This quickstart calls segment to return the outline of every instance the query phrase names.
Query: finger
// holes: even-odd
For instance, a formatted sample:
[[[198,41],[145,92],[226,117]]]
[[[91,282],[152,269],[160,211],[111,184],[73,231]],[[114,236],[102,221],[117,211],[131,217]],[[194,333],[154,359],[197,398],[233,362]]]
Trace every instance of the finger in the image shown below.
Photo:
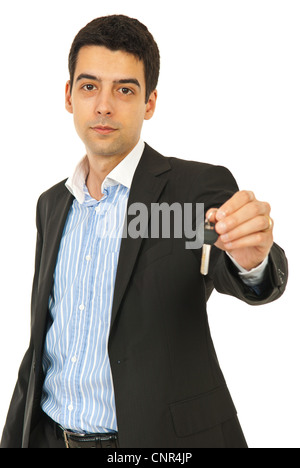
[[[266,218],[260,221],[265,223],[265,225],[267,220],[267,226],[264,227],[267,228],[269,224],[269,216],[271,209],[270,204],[263,202],[259,202],[256,200],[250,203],[249,203],[238,210],[221,221],[217,222],[216,227],[216,231],[220,234],[224,234],[233,230],[244,223],[250,220],[262,216]]]
[[[232,242],[249,235],[259,232],[265,232],[273,230],[273,224],[274,223],[270,224],[270,218],[266,215],[261,215],[263,216],[258,216],[247,221],[235,228],[231,230],[220,236],[220,240],[224,243]]]
[[[267,232],[257,232],[247,236],[243,237],[231,242],[223,243],[223,248],[230,253],[232,251],[239,249],[254,247],[258,249],[267,249],[272,244],[272,240],[273,236],[271,231]]]
[[[216,214],[216,218],[218,221],[237,211],[238,210],[249,203],[253,202],[255,199],[256,201],[255,196],[253,192],[244,190],[245,191],[240,191],[236,193],[226,202],[221,206]]]

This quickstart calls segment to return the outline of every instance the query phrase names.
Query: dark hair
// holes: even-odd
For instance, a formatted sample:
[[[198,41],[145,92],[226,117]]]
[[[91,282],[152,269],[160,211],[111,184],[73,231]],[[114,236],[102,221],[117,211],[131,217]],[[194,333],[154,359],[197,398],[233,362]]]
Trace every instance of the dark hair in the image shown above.
[[[158,47],[152,35],[145,26],[137,20],[124,15],[110,15],[112,16],[101,17],[93,20],[77,33],[72,45],[69,56],[69,68],[71,87],[72,88],[79,50],[83,47],[89,45],[93,45],[104,46],[113,51],[121,50],[133,55],[143,62],[144,68],[146,87],[146,103],[148,102],[151,92],[155,90],[157,85],[160,66],[160,56]]]

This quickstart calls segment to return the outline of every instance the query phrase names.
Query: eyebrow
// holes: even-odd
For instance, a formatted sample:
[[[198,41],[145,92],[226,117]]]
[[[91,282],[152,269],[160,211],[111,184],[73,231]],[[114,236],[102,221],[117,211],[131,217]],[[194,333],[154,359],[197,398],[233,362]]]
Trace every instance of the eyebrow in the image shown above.
[[[141,86],[138,80],[134,78],[124,78],[126,79],[114,80],[113,83],[116,84],[134,84],[140,88],[141,88]],[[82,73],[76,78],[76,82],[85,79],[101,82],[102,81],[101,78],[94,75],[86,74]]]

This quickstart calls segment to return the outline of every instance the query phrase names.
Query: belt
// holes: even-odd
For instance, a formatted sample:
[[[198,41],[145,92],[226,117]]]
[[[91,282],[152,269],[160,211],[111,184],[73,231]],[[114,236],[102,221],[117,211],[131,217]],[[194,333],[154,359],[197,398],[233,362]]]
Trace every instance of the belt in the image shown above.
[[[67,448],[118,448],[118,437],[117,433],[96,433],[86,434],[76,433],[65,429],[58,424],[47,416],[48,421],[54,428],[55,432],[58,437],[63,439]]]
[[[63,434],[63,437],[65,442],[66,448],[118,448],[117,439],[117,435],[114,433],[106,433],[84,434],[80,434],[65,430],[59,427]]]

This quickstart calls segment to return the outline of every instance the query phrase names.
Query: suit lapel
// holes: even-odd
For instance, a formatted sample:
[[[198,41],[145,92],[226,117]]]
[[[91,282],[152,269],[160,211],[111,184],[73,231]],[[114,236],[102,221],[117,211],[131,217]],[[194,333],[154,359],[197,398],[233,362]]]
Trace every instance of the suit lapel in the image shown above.
[[[133,179],[128,202],[127,211],[127,216],[125,228],[128,233],[128,226],[132,217],[128,213],[128,208],[135,203],[142,203],[147,207],[148,217],[148,222],[151,214],[151,204],[156,203],[160,195],[168,180],[166,172],[170,170],[169,161],[147,145],[146,146],[138,166]],[[115,320],[123,297],[130,279],[142,242],[142,237],[135,239],[128,236],[123,238],[121,244],[115,284],[111,321],[111,330]]]

